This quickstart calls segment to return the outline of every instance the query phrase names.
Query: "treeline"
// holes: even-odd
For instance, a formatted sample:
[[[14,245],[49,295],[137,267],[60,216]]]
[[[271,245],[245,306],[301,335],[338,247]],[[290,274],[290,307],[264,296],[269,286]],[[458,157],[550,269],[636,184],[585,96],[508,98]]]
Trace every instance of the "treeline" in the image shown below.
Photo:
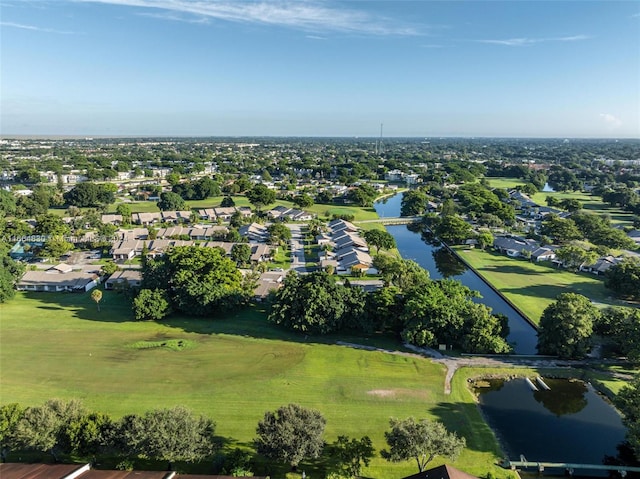
[[[301,276],[289,273],[284,282],[284,286],[273,294],[269,321],[298,332],[312,334],[328,334],[347,330],[369,333],[375,331],[391,332],[410,344],[432,347],[442,344],[473,353],[508,353],[512,349],[505,339],[509,332],[506,316],[492,314],[490,308],[472,301],[478,294],[458,282],[451,280],[431,280],[426,271],[413,261],[380,255],[374,261],[374,265],[381,273],[385,281],[385,287],[367,295],[360,287],[351,287],[346,280],[344,285],[337,283],[332,276],[322,272]]]
[[[129,414],[117,420],[104,413],[87,410],[80,401],[52,399],[39,406],[24,407],[15,403],[0,406],[0,445],[3,461],[9,451],[34,451],[52,455],[56,462],[63,458],[101,460],[116,460],[118,469],[133,470],[135,461],[140,459],[167,462],[169,471],[176,462],[197,463],[211,458],[217,473],[235,476],[253,476],[254,458],[247,450],[235,448],[222,453],[226,439],[215,435],[215,423],[210,419],[181,406],[165,409],[154,409],[141,414]],[[303,407],[292,403],[267,412],[258,423],[252,445],[256,452],[271,461],[295,468],[302,462],[320,458],[324,454],[331,459],[327,462],[328,476],[336,479],[359,477],[363,467],[368,466],[376,451],[369,437],[353,438],[341,434],[333,444],[327,444],[324,438],[326,420],[318,410]],[[389,449],[380,451],[382,457],[391,462],[400,462],[412,459],[416,461],[421,472],[436,455],[455,459],[465,447],[466,441],[453,432],[449,432],[443,424],[425,419],[418,421],[411,417],[403,420],[392,418],[385,436]]]

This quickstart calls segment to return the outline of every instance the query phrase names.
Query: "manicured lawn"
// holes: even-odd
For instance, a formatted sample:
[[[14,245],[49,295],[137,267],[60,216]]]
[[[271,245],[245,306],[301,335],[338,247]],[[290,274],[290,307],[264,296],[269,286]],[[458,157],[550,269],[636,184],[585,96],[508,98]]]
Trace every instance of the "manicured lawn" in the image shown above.
[[[560,294],[566,292],[572,292],[582,294],[597,303],[616,304],[615,300],[604,286],[602,279],[587,273],[576,274],[565,270],[559,270],[547,263],[530,263],[529,261],[511,258],[495,252],[483,251],[479,249],[468,250],[458,246],[456,249],[462,258],[466,261],[528,316],[532,320],[537,323],[544,309]]]
[[[385,447],[383,435],[390,417],[428,417],[440,420],[468,437],[468,448],[454,465],[483,477],[490,470],[500,478],[508,474],[493,466],[499,456],[495,442],[481,421],[470,395],[456,389],[455,395],[448,397],[443,394],[444,369],[426,359],[336,346],[336,339],[399,348],[391,338],[335,337],[315,338],[295,335],[275,328],[265,321],[265,312],[253,307],[225,319],[195,319],[175,317],[161,323],[133,322],[127,303],[115,293],[105,292],[99,313],[89,294],[21,293],[9,303],[0,305],[0,352],[1,376],[0,403],[18,402],[27,405],[39,404],[51,397],[82,399],[88,407],[116,416],[180,404],[211,417],[217,422],[217,433],[241,445],[251,445],[257,423],[266,411],[293,402],[319,409],[327,419],[326,439],[331,442],[340,434],[358,437],[369,435],[378,451]],[[364,474],[369,477],[402,477],[417,472],[413,463],[391,464],[377,456]],[[140,344],[160,344],[168,340],[182,340],[188,347],[181,348],[155,347],[141,348]],[[309,475],[323,477],[318,466],[304,467]],[[476,432],[476,426],[484,427],[484,433]]]
[[[514,178],[496,177],[485,177],[491,187],[496,188],[501,188],[509,190],[522,185],[526,184],[526,182],[522,180]]]

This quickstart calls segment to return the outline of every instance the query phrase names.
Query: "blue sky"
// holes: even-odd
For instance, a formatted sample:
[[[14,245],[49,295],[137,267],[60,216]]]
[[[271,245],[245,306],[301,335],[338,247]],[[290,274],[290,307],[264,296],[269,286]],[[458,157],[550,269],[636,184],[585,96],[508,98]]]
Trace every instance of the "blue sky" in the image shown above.
[[[0,135],[205,135],[378,136],[382,122],[385,136],[627,137],[640,137],[640,2],[630,1],[367,1],[91,0],[0,0]]]

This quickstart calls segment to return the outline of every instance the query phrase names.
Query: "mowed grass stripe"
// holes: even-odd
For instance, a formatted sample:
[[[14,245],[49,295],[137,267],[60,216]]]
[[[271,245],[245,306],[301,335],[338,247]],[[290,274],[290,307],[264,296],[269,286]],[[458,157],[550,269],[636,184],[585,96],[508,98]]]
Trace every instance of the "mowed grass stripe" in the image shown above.
[[[39,404],[52,397],[82,399],[89,408],[117,416],[180,404],[213,418],[217,424],[217,432],[235,443],[250,445],[255,435],[255,429],[264,412],[292,402],[319,409],[327,420],[326,438],[330,442],[341,434],[357,437],[369,435],[378,451],[385,447],[384,434],[390,417],[428,417],[440,420],[464,434],[470,434],[468,417],[478,413],[470,395],[460,404],[443,394],[444,370],[442,366],[416,356],[361,350],[325,343],[338,338],[308,338],[280,330],[267,323],[264,311],[251,308],[227,318],[214,320],[174,317],[162,323],[132,321],[128,306],[121,296],[106,291],[99,313],[89,294],[21,293],[9,303],[0,305],[0,403],[18,402],[27,405]],[[499,473],[492,465],[497,457],[494,438],[488,436],[471,440],[468,448],[456,463],[462,469],[484,475],[489,470]],[[416,472],[414,463],[390,464],[377,456],[365,473],[370,477],[400,477]],[[190,342],[190,347],[179,351],[160,348],[136,349],[130,345],[140,341],[160,341],[164,339],[182,339]],[[346,338],[354,343],[359,338]]]

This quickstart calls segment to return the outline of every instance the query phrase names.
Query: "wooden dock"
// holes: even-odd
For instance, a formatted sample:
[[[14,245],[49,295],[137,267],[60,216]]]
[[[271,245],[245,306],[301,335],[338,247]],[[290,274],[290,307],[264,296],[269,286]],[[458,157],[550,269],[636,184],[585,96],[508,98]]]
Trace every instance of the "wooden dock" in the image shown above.
[[[547,468],[557,468],[569,471],[569,475],[573,475],[573,471],[583,469],[614,471],[620,473],[624,477],[627,472],[640,472],[640,467],[612,465],[592,464],[559,463],[551,462],[541,462],[521,460],[519,461],[503,461],[502,466],[511,469],[532,467],[530,468],[536,468],[539,472],[543,472]]]

